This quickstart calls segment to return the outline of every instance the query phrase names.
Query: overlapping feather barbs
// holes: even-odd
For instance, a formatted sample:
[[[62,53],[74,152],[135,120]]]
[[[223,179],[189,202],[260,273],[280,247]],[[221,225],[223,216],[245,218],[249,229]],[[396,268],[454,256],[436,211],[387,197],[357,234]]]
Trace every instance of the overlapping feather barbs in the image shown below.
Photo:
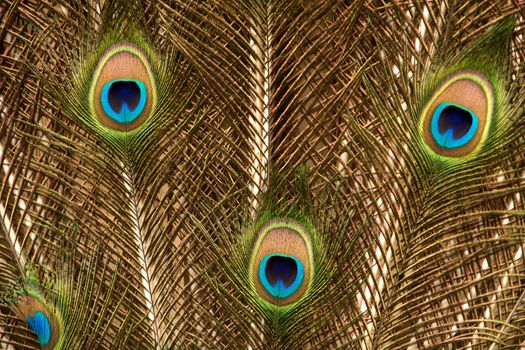
[[[525,4],[522,0],[504,1],[245,1],[119,0],[61,1],[4,0],[0,5],[0,342],[5,349],[510,349],[525,347],[525,219],[524,212],[525,178]]]

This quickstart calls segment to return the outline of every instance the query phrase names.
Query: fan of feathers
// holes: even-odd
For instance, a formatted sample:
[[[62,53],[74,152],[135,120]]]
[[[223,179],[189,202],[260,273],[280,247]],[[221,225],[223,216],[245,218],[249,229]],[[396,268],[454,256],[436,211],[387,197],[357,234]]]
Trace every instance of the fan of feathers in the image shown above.
[[[0,11],[0,349],[16,349],[521,349],[525,344],[525,0],[348,1],[344,0],[1,0]]]

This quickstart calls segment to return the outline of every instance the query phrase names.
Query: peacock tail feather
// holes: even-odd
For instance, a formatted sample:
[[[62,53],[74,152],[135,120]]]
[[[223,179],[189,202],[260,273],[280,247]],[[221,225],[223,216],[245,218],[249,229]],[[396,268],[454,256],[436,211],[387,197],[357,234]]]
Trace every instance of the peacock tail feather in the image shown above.
[[[518,349],[525,346],[525,219],[524,215],[525,175],[525,1],[433,1],[177,0],[4,0],[0,5],[0,343],[1,349]]]

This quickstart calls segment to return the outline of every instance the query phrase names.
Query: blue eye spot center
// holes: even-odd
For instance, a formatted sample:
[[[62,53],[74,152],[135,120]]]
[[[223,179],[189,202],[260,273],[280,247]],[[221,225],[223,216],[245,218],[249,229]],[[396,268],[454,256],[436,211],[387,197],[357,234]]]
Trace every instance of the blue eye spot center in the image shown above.
[[[291,285],[295,279],[297,275],[297,264],[294,259],[284,256],[273,255],[269,258],[267,262],[266,269],[266,277],[270,284],[274,285],[280,280],[282,281],[284,286],[287,287]]]
[[[441,133],[443,133],[450,129],[453,131],[453,139],[459,139],[466,134],[471,127],[473,121],[472,114],[468,111],[462,108],[455,106],[451,105],[447,105],[441,112],[438,123],[438,128]]]
[[[26,322],[28,326],[37,336],[38,340],[41,345],[46,345],[49,343],[51,336],[51,330],[50,323],[46,315],[41,311],[36,311],[33,317],[27,317]]]
[[[290,296],[298,290],[304,278],[304,267],[300,260],[296,259],[295,257],[282,254],[271,254],[265,256],[261,261],[259,268],[259,281],[267,292],[272,296],[279,299],[284,299]]]
[[[143,111],[145,107],[147,98],[147,91],[145,85],[142,81],[130,79],[130,80],[119,79],[110,81],[103,86],[101,96],[101,104],[104,111],[108,116],[117,122],[122,123],[129,123],[136,119]]]
[[[478,118],[473,112],[468,109],[458,105],[444,102],[437,106],[433,114],[431,122],[431,132],[432,136],[438,145],[444,148],[451,149],[460,147],[465,145],[472,140],[476,133],[479,123]]]
[[[112,109],[116,112],[120,112],[124,104],[127,105],[129,110],[132,111],[136,108],[139,101],[141,93],[138,84],[134,81],[115,81],[110,85],[108,93],[108,97],[109,103]]]

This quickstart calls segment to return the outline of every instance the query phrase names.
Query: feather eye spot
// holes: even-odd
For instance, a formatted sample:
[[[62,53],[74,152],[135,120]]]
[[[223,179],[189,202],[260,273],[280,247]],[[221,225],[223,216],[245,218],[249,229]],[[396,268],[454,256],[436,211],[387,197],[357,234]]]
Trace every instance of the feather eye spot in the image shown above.
[[[93,114],[98,122],[108,128],[119,131],[131,131],[139,127],[147,121],[156,104],[156,87],[149,61],[145,53],[133,44],[127,43],[119,43],[109,48],[101,57],[94,73],[90,93],[90,97]]]
[[[424,141],[432,152],[441,156],[458,158],[474,154],[483,144],[487,137],[493,114],[494,97],[491,84],[481,73],[474,71],[462,71],[448,77],[433,94],[423,110],[420,125],[420,130]]]
[[[261,298],[266,302],[276,306],[286,306],[294,303],[301,299],[308,292],[314,271],[311,238],[305,227],[296,221],[284,219],[276,219],[268,222],[259,230],[250,261],[250,274],[253,286]]]
[[[26,322],[28,326],[37,336],[38,340],[41,345],[46,345],[49,343],[51,336],[51,328],[50,323],[46,315],[41,311],[37,311],[33,316],[27,317]]]
[[[259,269],[259,280],[268,293],[274,297],[280,299],[284,299],[289,297],[299,288],[304,277],[304,268],[302,263],[295,257],[282,254],[271,254],[264,257],[261,262]]]
[[[478,127],[478,117],[471,111],[458,105],[447,103],[441,103],[435,110],[432,117],[431,126],[431,132],[434,139],[438,145],[444,148],[451,149],[463,146],[469,142],[474,136]]]
[[[48,350],[53,349],[60,341],[62,332],[61,328],[63,324],[61,316],[58,310],[48,303],[42,296],[32,289],[28,289],[26,294],[21,295],[13,306],[14,313],[23,321],[24,321],[29,329],[34,332],[43,350]]]

